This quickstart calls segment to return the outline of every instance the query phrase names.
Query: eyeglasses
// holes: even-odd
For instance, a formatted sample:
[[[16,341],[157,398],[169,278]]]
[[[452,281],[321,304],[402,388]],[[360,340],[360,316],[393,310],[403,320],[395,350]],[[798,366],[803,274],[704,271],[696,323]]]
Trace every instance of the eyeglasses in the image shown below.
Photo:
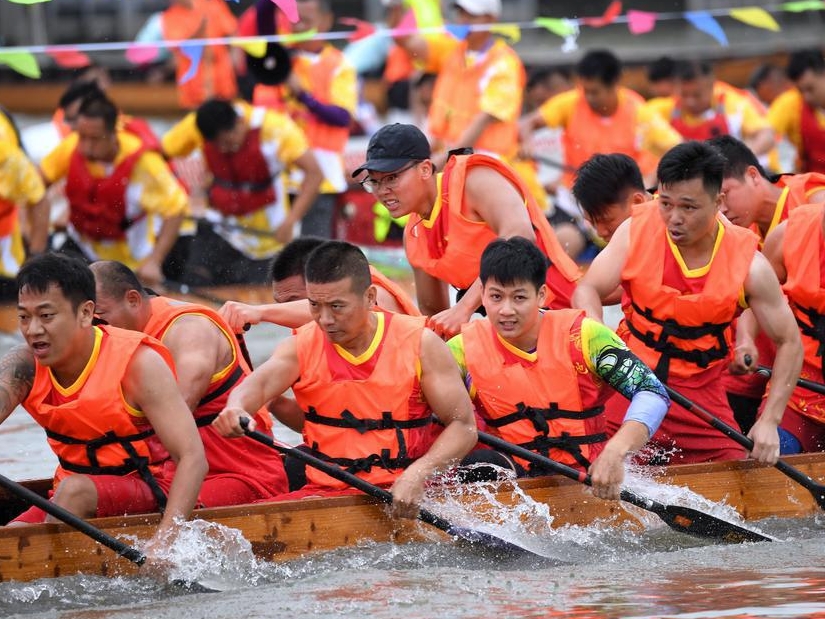
[[[377,193],[383,186],[389,189],[393,189],[397,187],[400,181],[400,177],[402,173],[416,166],[421,161],[410,161],[412,162],[393,173],[387,175],[380,179],[373,179],[368,177],[359,182],[364,190],[371,194]]]

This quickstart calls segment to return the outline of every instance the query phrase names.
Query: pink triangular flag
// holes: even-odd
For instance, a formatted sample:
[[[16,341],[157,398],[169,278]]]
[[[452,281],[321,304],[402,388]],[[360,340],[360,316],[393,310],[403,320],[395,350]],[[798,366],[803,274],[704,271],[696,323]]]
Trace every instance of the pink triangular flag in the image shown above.
[[[394,31],[398,34],[402,35],[407,34],[413,34],[418,32],[418,26],[415,14],[413,10],[409,10],[404,16],[395,28]]]
[[[137,65],[143,65],[148,64],[156,60],[159,55],[159,49],[156,45],[140,44],[137,44],[129,46],[125,52],[125,56],[130,63]]]
[[[271,0],[286,16],[289,21],[294,24],[298,22],[299,18],[296,0]]]
[[[657,18],[657,14],[652,12],[643,11],[631,9],[627,11],[628,25],[629,30],[632,34],[637,35],[647,33],[653,30],[655,26]]]
[[[338,20],[342,24],[354,27],[356,29],[348,35],[348,40],[351,42],[357,41],[367,37],[375,33],[376,29],[371,23],[355,18],[347,17],[343,17]]]
[[[62,49],[58,50],[46,49],[47,52],[61,68],[81,68],[89,66],[91,62],[90,58],[84,53],[75,49]]]
[[[598,17],[590,17],[582,18],[582,23],[588,26],[599,28],[613,23],[622,12],[622,3],[618,0],[614,0],[607,8],[604,14]]]

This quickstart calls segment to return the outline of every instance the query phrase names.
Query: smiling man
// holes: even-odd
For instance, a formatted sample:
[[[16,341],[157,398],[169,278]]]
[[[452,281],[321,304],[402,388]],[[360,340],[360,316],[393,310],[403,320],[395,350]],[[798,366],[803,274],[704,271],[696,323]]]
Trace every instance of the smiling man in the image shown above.
[[[270,358],[233,391],[214,425],[224,436],[244,436],[238,420],[292,387],[297,403],[305,413],[303,439],[320,457],[337,464],[371,483],[392,487],[394,514],[404,517],[416,518],[426,480],[435,472],[457,463],[475,445],[477,437],[471,404],[447,346],[424,326],[424,318],[374,311],[376,292],[366,258],[356,246],[331,240],[314,250],[307,260],[305,272],[306,289],[314,322],[297,329],[296,334],[281,343]],[[308,485],[297,496],[310,496],[343,490],[345,485],[308,466]],[[444,426],[439,435],[434,418]]]
[[[478,278],[480,255],[486,245],[496,237],[522,236],[536,243],[550,261],[546,276],[549,292],[547,302],[553,308],[569,307],[570,297],[580,274],[578,267],[565,252],[531,194],[514,170],[499,160],[483,154],[452,153],[442,173],[437,172],[431,158],[430,146],[424,134],[411,124],[386,125],[371,138],[367,152],[367,161],[352,173],[354,177],[366,172],[361,185],[386,206],[393,218],[411,214],[405,228],[405,251],[414,273],[419,310],[430,317],[427,325],[444,338],[455,336],[481,303],[481,284]],[[448,284],[460,290],[460,298],[454,306],[449,306]]]
[[[542,311],[547,288],[544,279],[546,259],[535,245],[522,237],[494,240],[482,253],[480,270],[486,319],[473,321],[462,328],[462,332],[448,343],[462,371],[477,412],[493,433],[508,441],[592,474],[594,493],[603,498],[617,498],[624,476],[624,456],[642,447],[657,429],[668,408],[669,399],[661,382],[607,326],[585,317],[583,310]],[[490,462],[514,469],[519,476],[547,474],[547,470],[487,449],[474,451],[464,459],[463,464]],[[608,442],[602,405],[615,390],[631,401],[620,428]]]
[[[638,209],[616,231],[608,246],[599,254],[577,288],[572,302],[592,317],[602,319],[602,301],[621,284],[626,295],[623,304],[625,316],[619,333],[630,348],[668,385],[735,427],[736,423],[727,401],[721,378],[732,346],[731,322],[743,308],[749,307],[763,331],[771,338],[777,349],[771,388],[761,416],[748,433],[756,445],[751,456],[764,463],[775,463],[780,451],[777,428],[801,366],[802,349],[794,318],[781,292],[775,273],[757,249],[757,236],[732,224],[719,214],[725,158],[708,144],[693,141],[677,146],[663,157],[657,169],[659,208]],[[682,463],[742,458],[745,454],[739,445],[675,403],[652,440],[660,449],[658,462]],[[607,404],[607,413],[613,428],[623,419],[624,402],[614,397]]]

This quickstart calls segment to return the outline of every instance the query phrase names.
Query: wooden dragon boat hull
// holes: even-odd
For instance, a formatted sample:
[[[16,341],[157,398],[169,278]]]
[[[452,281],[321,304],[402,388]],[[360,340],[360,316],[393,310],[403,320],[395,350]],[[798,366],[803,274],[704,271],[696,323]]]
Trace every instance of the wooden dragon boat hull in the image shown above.
[[[240,530],[258,557],[270,561],[281,561],[297,558],[310,552],[328,551],[365,542],[404,542],[447,539],[440,531],[416,521],[393,522],[384,506],[365,496],[354,495],[198,510],[194,516]],[[771,467],[762,467],[751,460],[697,465],[673,466],[662,470],[654,477],[659,481],[687,487],[713,501],[724,501],[748,520],[760,520],[768,517],[799,518],[814,515],[819,509],[809,492]],[[62,523],[0,528],[0,581],[24,581],[82,573],[96,575],[130,574],[137,570],[134,565]],[[536,501],[547,504],[553,517],[552,526],[588,525],[599,519],[601,527],[630,523],[641,526],[635,512],[626,511],[622,504],[593,498],[582,484],[554,476],[520,481],[519,487]],[[150,538],[158,519],[157,514],[90,520],[94,525],[117,537],[130,540]],[[788,457],[787,461],[815,479],[825,479],[825,453]],[[17,499],[0,492],[0,503],[6,510],[5,517],[24,508]],[[501,489],[497,498],[504,504],[512,504],[522,499],[511,489]],[[48,488],[48,482],[40,481],[26,484],[42,492]]]

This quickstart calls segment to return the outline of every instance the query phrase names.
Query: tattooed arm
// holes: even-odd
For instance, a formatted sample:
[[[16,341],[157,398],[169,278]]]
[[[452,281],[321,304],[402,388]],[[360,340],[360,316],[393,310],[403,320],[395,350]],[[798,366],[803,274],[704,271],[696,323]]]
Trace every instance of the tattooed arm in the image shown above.
[[[30,349],[27,345],[18,345],[12,349],[0,359],[0,424],[4,421],[18,405],[22,403],[28,395],[32,387],[35,373],[35,361]]]

